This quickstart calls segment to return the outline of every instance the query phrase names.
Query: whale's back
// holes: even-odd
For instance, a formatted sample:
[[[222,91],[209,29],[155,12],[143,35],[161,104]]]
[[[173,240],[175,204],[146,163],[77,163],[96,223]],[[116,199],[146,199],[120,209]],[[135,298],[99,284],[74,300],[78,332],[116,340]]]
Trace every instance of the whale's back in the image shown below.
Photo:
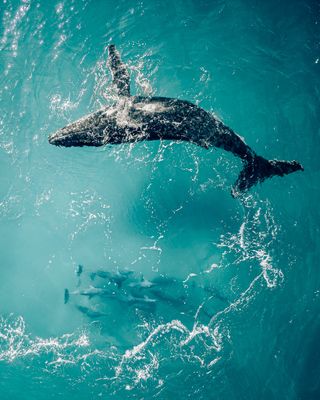
[[[149,140],[156,139],[182,140],[193,141],[197,141],[199,137],[209,135],[213,127],[213,116],[201,108],[185,100],[162,97],[133,97],[129,113],[130,119],[135,120],[137,124],[141,124],[141,129],[145,131],[149,136]]]

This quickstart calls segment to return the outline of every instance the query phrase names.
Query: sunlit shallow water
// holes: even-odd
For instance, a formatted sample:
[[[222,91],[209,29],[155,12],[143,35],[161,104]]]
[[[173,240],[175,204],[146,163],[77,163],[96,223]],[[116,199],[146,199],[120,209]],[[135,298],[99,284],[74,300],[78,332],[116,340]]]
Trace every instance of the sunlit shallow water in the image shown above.
[[[0,221],[0,236],[0,385],[1,399],[165,399],[197,397],[201,399],[315,399],[319,397],[319,206],[319,7],[316,2],[182,1],[27,1],[0,1]],[[305,166],[305,172],[266,181],[240,200],[233,199],[229,193],[242,165],[235,157],[218,150],[207,151],[187,143],[161,142],[98,148],[57,148],[48,144],[47,135],[74,120],[112,101],[111,78],[105,65],[107,44],[116,43],[130,69],[134,93],[187,99],[215,113],[243,137],[254,150],[268,158],[297,159]],[[131,271],[127,289],[114,285],[115,298],[82,294],[91,287],[102,289],[107,282],[89,275],[97,271]],[[157,282],[153,289],[143,289],[146,301],[138,303],[122,297],[140,281]],[[67,303],[63,295],[66,287],[71,294]],[[77,277],[78,265],[83,265],[83,272]]]

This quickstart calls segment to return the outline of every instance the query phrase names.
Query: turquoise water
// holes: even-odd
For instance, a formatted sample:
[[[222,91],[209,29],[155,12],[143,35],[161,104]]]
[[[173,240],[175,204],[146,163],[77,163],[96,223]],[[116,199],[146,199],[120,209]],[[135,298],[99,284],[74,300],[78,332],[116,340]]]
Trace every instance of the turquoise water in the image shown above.
[[[0,0],[0,261],[0,399],[190,399],[318,399],[320,395],[319,239],[320,163],[319,99],[320,87],[320,8],[316,1],[196,1]],[[59,148],[48,145],[48,134],[111,101],[109,71],[105,68],[106,46],[115,42],[130,68],[135,93],[187,99],[214,113],[243,137],[254,150],[267,158],[298,159],[306,170],[283,178],[273,178],[252,189],[243,200],[234,200],[229,193],[241,167],[239,160],[221,150],[205,150],[187,143],[154,142],[101,148]],[[84,296],[84,290],[103,288],[108,280],[89,275],[100,270],[116,275],[121,270],[132,271],[127,280],[127,291],[113,283],[114,296]],[[158,285],[141,290],[151,302],[137,303],[126,301],[142,278]],[[64,305],[64,289],[69,288],[70,300]],[[83,273],[77,277],[78,265],[83,265]]]

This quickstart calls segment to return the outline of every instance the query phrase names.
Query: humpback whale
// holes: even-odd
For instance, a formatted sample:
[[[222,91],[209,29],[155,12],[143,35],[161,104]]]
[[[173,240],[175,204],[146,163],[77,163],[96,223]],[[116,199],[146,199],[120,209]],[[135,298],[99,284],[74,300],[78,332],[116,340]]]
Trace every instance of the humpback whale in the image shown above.
[[[188,101],[174,98],[132,96],[130,90],[130,76],[127,68],[114,45],[109,45],[108,50],[108,59],[107,64],[111,72],[113,85],[117,93],[118,100],[113,105],[105,107],[82,118],[68,125],[49,136],[49,143],[58,146],[103,146],[108,144],[133,143],[148,140],[166,140],[185,141],[200,146],[205,149],[215,147],[231,152],[242,160],[244,165],[232,189],[232,196],[237,196],[259,182],[276,175],[281,176],[303,169],[302,165],[296,161],[268,160],[256,154],[233,130],[228,127],[214,115]]]

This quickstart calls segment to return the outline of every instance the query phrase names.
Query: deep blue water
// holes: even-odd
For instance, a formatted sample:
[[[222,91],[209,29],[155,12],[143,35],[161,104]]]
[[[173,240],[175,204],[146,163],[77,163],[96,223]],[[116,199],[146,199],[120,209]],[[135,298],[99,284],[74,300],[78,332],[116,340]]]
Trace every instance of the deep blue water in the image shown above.
[[[78,0],[0,0],[0,400],[83,399],[273,399],[320,399],[320,276],[319,215],[320,147],[320,7],[317,1],[181,0],[120,1]],[[59,148],[48,145],[47,136],[62,126],[110,102],[110,74],[105,65],[109,43],[115,43],[130,69],[134,93],[187,99],[212,112],[241,135],[254,150],[265,157],[301,161],[306,171],[281,178],[275,177],[252,189],[243,199],[233,199],[229,193],[242,165],[233,155],[214,149],[207,151],[188,143],[154,142],[98,148]],[[132,296],[140,280],[154,282],[153,292],[146,288],[146,302],[130,303],[121,284],[89,275],[100,270],[110,273],[114,280],[124,269],[129,276],[125,283]],[[115,296],[84,296],[85,289],[103,289],[108,281]],[[69,288],[70,300],[64,305],[64,289]],[[78,265],[83,265],[83,273],[77,277]]]

